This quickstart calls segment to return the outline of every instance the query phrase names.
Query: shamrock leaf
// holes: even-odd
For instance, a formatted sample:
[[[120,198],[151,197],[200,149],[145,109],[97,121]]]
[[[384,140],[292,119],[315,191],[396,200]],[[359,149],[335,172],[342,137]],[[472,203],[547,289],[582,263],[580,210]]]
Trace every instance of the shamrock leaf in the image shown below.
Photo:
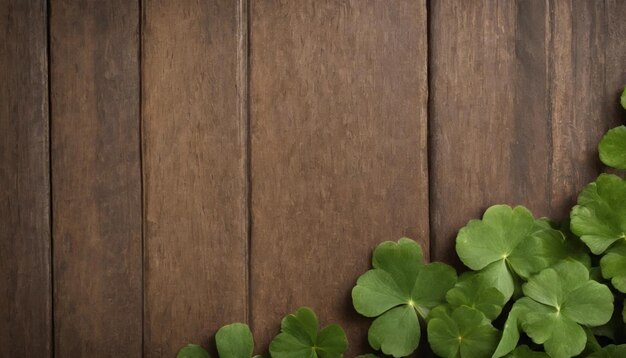
[[[531,350],[528,346],[524,345],[517,347],[514,351],[507,355],[506,358],[550,358],[550,356],[543,352],[536,352]]]
[[[247,325],[240,323],[234,323],[223,327],[218,330],[215,336],[218,353],[220,358],[249,358],[252,356],[254,344],[252,333]]]
[[[610,130],[604,135],[598,147],[601,161],[608,166],[619,169],[626,169],[626,126],[622,125],[622,126],[617,127]]]
[[[477,358],[488,357],[494,350],[498,341],[499,333],[491,324],[489,320],[478,310],[465,306],[457,307],[450,315],[450,310],[443,306],[433,311],[433,317],[429,320],[427,328],[428,334],[428,340],[433,351],[438,355],[445,358]]]
[[[626,343],[621,345],[609,345],[605,347],[600,351],[594,353],[588,356],[588,358],[619,358],[626,357]]]
[[[548,241],[556,237],[562,238],[562,234],[555,230],[535,221],[532,215],[526,208],[519,206],[514,208],[504,205],[497,205],[489,208],[484,214],[482,220],[472,220],[459,231],[456,241],[456,250],[462,262],[471,269],[476,271],[480,270],[493,286],[503,293],[507,301],[512,296],[515,289],[515,275],[525,279],[553,263],[558,255],[553,251],[554,247],[561,251],[560,245],[549,245]]]
[[[526,296],[514,303],[522,307],[522,313],[520,319],[523,329],[535,343],[544,345],[545,350],[552,358],[568,358],[581,353],[585,347],[586,333],[581,325],[590,326],[599,326],[609,321],[613,311],[613,295],[608,287],[590,279],[588,269],[576,261],[564,261],[554,266],[543,270],[523,285],[523,291]]]
[[[578,198],[578,204],[572,210],[570,215],[572,232],[581,237],[582,241],[589,247],[594,254],[601,254],[610,246],[617,241],[626,239],[626,181],[615,175],[607,174],[601,174],[596,181],[587,185]]]
[[[188,344],[187,346],[182,348],[178,353],[176,357],[179,358],[210,358],[209,354],[205,349],[198,345],[194,344]]]
[[[329,325],[318,332],[319,328],[318,320],[315,314],[310,308],[302,307],[293,314],[284,317],[281,323],[281,333],[274,338],[270,344],[269,350],[272,357],[277,358],[338,358],[342,357],[346,350],[348,345],[346,336],[342,328],[335,324]]]
[[[618,244],[608,249],[607,253],[601,258],[600,263],[602,272],[602,276],[606,279],[610,279],[613,286],[622,293],[626,293],[626,242],[619,242]]]
[[[488,280],[480,274],[470,272],[462,275],[457,283],[452,289],[447,292],[446,297],[447,302],[453,307],[466,306],[477,309],[483,313],[488,319],[492,320],[498,317],[506,301],[504,295],[497,289],[491,286]]]
[[[397,243],[388,241],[379,245],[374,252],[372,261],[373,269],[360,276],[352,292],[353,304],[357,312],[367,317],[376,317],[368,332],[368,339],[371,347],[393,357],[403,357],[412,353],[418,346],[420,338],[420,326],[419,317],[425,320],[430,310],[444,301],[446,293],[456,283],[456,273],[453,268],[442,263],[432,263],[427,265],[423,263],[421,247],[414,241],[403,237]]]

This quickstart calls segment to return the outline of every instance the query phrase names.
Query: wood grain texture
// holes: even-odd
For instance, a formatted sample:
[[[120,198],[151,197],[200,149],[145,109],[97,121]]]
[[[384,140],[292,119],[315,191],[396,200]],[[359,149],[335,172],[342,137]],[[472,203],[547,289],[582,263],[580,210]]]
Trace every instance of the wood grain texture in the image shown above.
[[[46,18],[46,2],[42,0],[23,1],[19,0],[0,0],[0,120],[0,357],[51,357],[51,315],[50,250],[49,147],[47,39]]]
[[[212,336],[220,326],[235,321],[246,322],[247,315],[247,208],[245,160],[246,146],[246,120],[241,105],[243,80],[238,72],[240,68],[241,5],[232,0],[194,1],[148,1],[144,2],[143,63],[143,118],[145,237],[145,356],[150,357],[173,357],[179,348],[190,341],[209,346]]]
[[[609,40],[612,31],[623,32],[623,26],[613,19],[615,30],[608,30],[608,20],[614,16],[605,6],[612,6],[614,14],[626,5],[618,2],[580,1],[520,1],[511,2],[483,1],[459,3],[433,0],[431,19],[431,81],[432,105],[430,114],[431,196],[432,237],[434,258],[458,264],[453,246],[456,233],[470,218],[478,218],[488,206],[498,203],[527,205],[537,216],[549,216],[558,220],[566,218],[578,192],[597,175],[601,168],[597,155],[597,144],[603,133],[615,123],[615,104],[619,80],[607,80],[607,69],[623,67],[624,46]]]
[[[309,305],[317,312],[322,323],[340,322],[346,330],[351,344],[347,357],[367,351],[366,333],[369,322],[357,315],[352,307],[350,293],[358,276],[370,267],[369,257],[374,247],[382,241],[408,236],[420,241],[428,256],[428,197],[426,147],[427,59],[426,10],[424,1],[252,1],[250,11],[250,51],[252,218],[251,269],[252,326],[261,352],[278,329],[281,317],[304,305]]]
[[[137,1],[81,1],[59,0],[52,2],[50,11],[51,47],[52,171],[53,209],[55,356],[61,357],[137,357],[142,355],[142,295],[141,186],[139,127],[139,42],[138,36],[139,10]]]

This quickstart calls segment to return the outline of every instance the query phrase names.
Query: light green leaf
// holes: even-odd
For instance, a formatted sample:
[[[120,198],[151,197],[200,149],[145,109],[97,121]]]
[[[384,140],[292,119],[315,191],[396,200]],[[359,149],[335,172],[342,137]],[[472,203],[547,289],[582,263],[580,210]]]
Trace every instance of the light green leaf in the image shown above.
[[[586,335],[581,325],[590,326],[599,326],[609,321],[613,310],[613,295],[608,287],[597,282],[589,279],[589,272],[581,263],[574,261],[563,261],[554,266],[546,269],[529,279],[528,283],[523,285],[523,292],[527,296],[517,301],[515,305],[521,306],[523,310],[519,318],[523,329],[535,343],[544,345],[546,351],[552,358],[568,358],[581,353],[585,347]]]
[[[601,161],[608,166],[619,169],[626,169],[626,126],[620,126],[610,130],[604,135],[598,147]]]
[[[381,349],[384,353],[398,357],[409,355],[417,348],[420,338],[419,318],[426,319],[431,309],[444,302],[446,293],[456,282],[456,271],[451,267],[441,263],[424,264],[420,246],[413,240],[403,238],[396,242],[385,242],[379,245],[374,252],[372,262],[374,268],[361,276],[352,291],[353,304],[357,312],[368,317],[378,317],[372,324],[368,333],[370,345],[375,349]]]
[[[488,318],[492,320],[498,317],[506,301],[504,295],[487,280],[484,275],[471,272],[462,275],[454,288],[448,291],[446,295],[447,302],[454,307],[465,306],[471,307],[480,311]]]
[[[517,347],[514,351],[507,355],[506,358],[550,358],[550,356],[543,352],[536,352],[531,350],[528,346],[524,345]]]
[[[625,87],[621,95],[620,101],[623,108],[626,109],[626,89]]]
[[[368,332],[368,340],[372,349],[381,350],[385,354],[397,357],[404,357],[409,355],[418,347],[420,336],[420,327],[416,311],[410,305],[403,305],[392,309],[376,319],[372,324]]]
[[[338,358],[342,357],[346,350],[348,345],[346,335],[341,327],[334,325],[330,325],[323,329],[318,333],[318,321],[316,315],[310,308],[302,307],[293,314],[286,316],[281,323],[281,333],[274,338],[270,344],[269,350],[272,358]]]
[[[504,205],[496,205],[489,208],[484,214],[482,220],[472,220],[460,230],[456,240],[456,250],[462,262],[471,269],[477,271],[481,270],[497,289],[501,291],[507,300],[511,297],[515,289],[515,275],[525,279],[556,262],[559,255],[558,251],[563,251],[564,240],[562,234],[539,221],[534,219],[531,213],[526,208],[519,206],[514,208]]]
[[[209,354],[205,349],[198,345],[194,344],[188,344],[187,346],[182,348],[178,353],[176,357],[179,358],[210,358]]]
[[[246,324],[238,323],[234,323],[229,325],[224,326],[218,330],[215,336],[218,353],[220,358],[248,358],[252,356],[254,345],[253,337],[249,328]]]
[[[605,347],[600,351],[593,353],[586,358],[621,358],[626,357],[626,343],[621,345],[609,345]]]
[[[594,254],[600,254],[617,241],[626,239],[626,181],[615,175],[609,174],[602,174],[593,182],[586,186],[578,198],[578,204],[572,210],[570,215],[572,232],[581,237],[582,241],[589,247]]]
[[[606,279],[610,279],[613,286],[622,293],[626,293],[626,241],[621,241],[614,246],[608,249],[607,253],[602,258],[600,262],[602,272],[602,276]]]
[[[480,311],[466,306],[462,306],[455,309],[450,317],[443,312],[428,321],[428,340],[433,351],[438,355],[445,358],[481,358],[490,356],[495,348],[499,337],[499,333],[490,323]]]

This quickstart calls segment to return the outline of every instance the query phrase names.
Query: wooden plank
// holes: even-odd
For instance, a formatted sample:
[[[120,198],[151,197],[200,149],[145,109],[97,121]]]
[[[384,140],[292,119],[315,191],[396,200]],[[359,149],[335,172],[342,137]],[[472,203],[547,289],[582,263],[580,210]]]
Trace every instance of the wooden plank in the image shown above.
[[[144,3],[143,62],[143,118],[145,237],[145,354],[149,357],[173,357],[179,348],[189,341],[209,345],[210,338],[220,326],[233,321],[247,321],[247,233],[246,120],[242,105],[245,81],[241,68],[245,60],[242,50],[245,19],[241,15],[243,2],[220,0],[196,2],[171,0],[167,1],[148,1]]]
[[[457,230],[471,218],[479,218],[487,207],[496,203],[523,204],[539,214],[546,213],[546,206],[550,138],[547,101],[548,95],[545,55],[545,2],[533,1],[508,2],[480,1],[459,3],[434,0],[431,7],[431,110],[430,114],[431,158],[431,221],[433,256],[438,260],[456,263],[454,241]]]
[[[55,355],[61,357],[137,357],[142,355],[142,290],[141,183],[139,128],[139,10],[137,1],[82,1],[52,0],[50,13],[51,45],[52,172],[53,208]]]
[[[50,230],[48,82],[47,47],[46,2],[42,0],[23,1],[19,0],[0,0],[0,84],[0,357],[51,357],[51,330]]]
[[[457,3],[433,0],[431,20],[431,84],[432,102],[430,122],[431,134],[431,192],[432,242],[434,258],[456,263],[454,244],[456,233],[469,219],[478,218],[488,206],[498,203],[527,205],[538,217],[546,215],[558,220],[566,218],[579,190],[596,176],[601,168],[597,156],[597,143],[606,129],[615,124],[609,113],[614,113],[617,88],[615,82],[607,82],[605,74],[608,68],[622,65],[624,49],[616,40],[608,44],[607,19],[609,12],[602,1],[520,1],[513,2],[490,1]],[[604,51],[616,51],[609,59]],[[625,6],[613,1],[613,7]]]
[[[281,317],[303,305],[314,307],[322,322],[339,321],[346,329],[351,345],[348,357],[367,350],[366,333],[369,322],[357,315],[351,305],[350,292],[358,276],[370,267],[369,257],[374,247],[383,240],[396,240],[405,235],[419,240],[428,256],[428,198],[426,146],[427,61],[426,14],[425,1],[393,1],[252,1],[250,10],[251,132],[252,216],[251,275],[252,324],[260,349],[266,349],[270,339],[277,332]]]

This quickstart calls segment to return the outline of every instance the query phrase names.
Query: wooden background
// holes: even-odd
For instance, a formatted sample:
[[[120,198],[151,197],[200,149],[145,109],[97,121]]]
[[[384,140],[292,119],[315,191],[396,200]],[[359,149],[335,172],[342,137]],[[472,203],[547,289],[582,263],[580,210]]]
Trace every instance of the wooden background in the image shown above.
[[[351,309],[350,290],[359,274],[368,269],[371,250],[380,242],[407,235],[419,241],[430,258],[455,263],[453,246],[456,230],[494,203],[524,204],[540,215],[565,218],[580,188],[602,171],[595,148],[602,134],[624,117],[616,101],[626,77],[626,0],[505,0],[499,1],[351,0],[0,0],[0,357],[171,357],[188,341],[209,345],[216,328],[231,321],[248,322],[254,330],[258,352],[264,352],[282,316],[305,304],[315,309],[324,323],[339,322],[345,327],[352,345],[348,357],[365,352],[367,322]]]

